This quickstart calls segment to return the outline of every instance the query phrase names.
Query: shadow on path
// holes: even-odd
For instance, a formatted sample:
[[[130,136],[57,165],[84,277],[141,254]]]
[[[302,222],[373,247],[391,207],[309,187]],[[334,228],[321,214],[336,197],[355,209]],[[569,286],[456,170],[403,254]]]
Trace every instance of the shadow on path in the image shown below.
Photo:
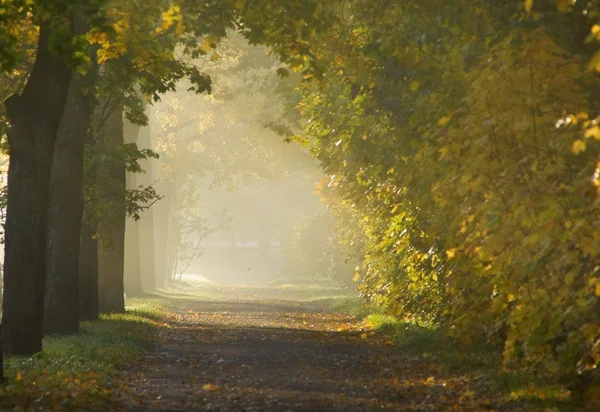
[[[382,338],[367,330],[362,322],[347,314],[322,312],[307,303],[284,301],[232,301],[181,301],[175,303],[169,326],[160,329],[156,347],[146,353],[144,361],[127,373],[132,395],[124,401],[123,410],[134,411],[375,411],[489,411],[502,409],[477,398],[464,377],[440,377],[424,360],[403,355]]]

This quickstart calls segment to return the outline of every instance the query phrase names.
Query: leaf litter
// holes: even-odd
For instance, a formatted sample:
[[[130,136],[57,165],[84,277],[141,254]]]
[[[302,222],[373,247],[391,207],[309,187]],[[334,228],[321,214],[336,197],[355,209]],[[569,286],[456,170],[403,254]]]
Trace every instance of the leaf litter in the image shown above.
[[[167,322],[157,332],[157,344],[144,355],[144,360],[125,373],[130,390],[123,395],[122,409],[128,411],[354,411],[513,411],[518,406],[477,394],[477,388],[467,377],[444,375],[424,358],[402,353],[383,335],[376,333],[357,317],[343,313],[328,312],[309,303],[272,300],[224,301],[179,301],[167,316]]]

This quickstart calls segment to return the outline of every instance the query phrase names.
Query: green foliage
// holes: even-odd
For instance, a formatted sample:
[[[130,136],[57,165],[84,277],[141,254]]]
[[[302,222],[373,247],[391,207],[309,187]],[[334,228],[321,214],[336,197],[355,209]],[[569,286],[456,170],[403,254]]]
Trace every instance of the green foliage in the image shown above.
[[[460,346],[476,345],[480,338],[503,347],[503,367],[570,379],[593,372],[600,363],[600,296],[598,211],[600,179],[600,132],[597,115],[599,56],[598,2],[538,1],[491,2],[482,0],[440,2],[435,0],[374,3],[366,0],[328,3],[314,0],[158,1],[132,1],[112,2],[89,17],[95,24],[84,40],[57,30],[52,40],[55,51],[71,55],[74,65],[91,58],[81,51],[89,45],[95,46],[92,61],[102,66],[102,79],[92,94],[107,99],[132,122],[145,125],[144,99],[156,101],[186,78],[194,92],[212,92],[211,77],[197,67],[198,60],[209,65],[223,59],[216,48],[229,29],[238,29],[251,44],[266,44],[292,71],[303,73],[301,112],[308,120],[306,142],[329,175],[319,187],[339,225],[339,237],[361,257],[355,273],[364,297],[396,317],[443,326]],[[40,23],[62,27],[75,2],[61,2],[6,0],[0,6],[0,66],[7,75],[1,79],[2,92],[18,93],[34,55],[21,51],[30,47]],[[313,250],[311,257],[302,256],[318,243],[304,227],[297,234],[298,265],[305,271],[317,273],[312,264],[323,266],[333,253]],[[138,171],[137,161],[155,154],[123,146],[102,150],[99,144],[88,167],[93,168],[113,157],[129,159],[129,170]],[[130,191],[129,200],[149,203],[158,196],[151,189]],[[293,128],[276,118],[264,122],[292,141]],[[291,74],[287,68],[277,68],[280,78]],[[94,187],[87,189],[86,200],[94,199]],[[92,216],[111,212],[101,208]]]
[[[14,42],[11,46],[5,48],[0,45],[0,54],[8,52],[13,53],[18,56],[18,60],[8,63],[4,70],[0,71],[0,99],[2,103],[5,98],[15,93],[20,93],[25,84],[25,81],[33,63],[36,50],[35,45],[37,41],[38,31],[28,19],[11,19],[4,22],[0,22],[0,32],[4,28],[12,32],[13,39],[0,35],[0,42]],[[8,151],[8,147],[6,135],[6,129],[8,122],[5,112],[4,104],[0,104],[0,151],[5,155]],[[5,61],[6,57],[0,55],[0,62]],[[0,16],[0,19],[8,14],[8,11]],[[10,26],[4,27],[3,24],[8,24],[10,21]]]
[[[321,305],[326,302],[326,306],[331,312],[347,313],[357,317],[363,319],[377,312],[376,308],[365,305],[364,300],[357,296],[343,296],[341,297],[331,298],[324,301],[321,299],[313,302],[315,303],[319,302]]]
[[[335,233],[332,220],[328,213],[304,215],[294,224],[289,245],[285,245],[282,256],[286,264],[284,271],[287,277],[294,278],[339,282],[343,284],[351,284],[352,268],[346,262],[346,257]]]
[[[8,1],[3,1],[0,7],[0,68],[4,71],[11,71],[17,66],[19,61],[22,57],[19,52],[18,44],[20,43],[19,35],[15,31],[19,21],[24,19],[27,9],[25,0],[12,0]]]
[[[120,211],[114,209],[114,200],[124,196],[126,214],[135,220],[139,220],[140,214],[162,198],[152,185],[148,186],[139,185],[139,187],[125,190],[122,186],[125,182],[113,180],[109,182],[111,189],[107,192],[111,195],[100,194],[98,184],[89,178],[84,187],[84,199],[86,211],[86,219],[93,224],[100,221],[111,223],[114,218],[118,218]],[[124,161],[124,166],[127,172],[136,173],[146,173],[140,165],[141,161],[148,159],[158,159],[158,154],[148,149],[139,150],[136,144],[125,144],[115,145],[107,143],[101,132],[98,132],[94,146],[87,145],[85,153],[85,173],[91,178],[96,174],[99,169],[115,162]]]
[[[565,14],[551,8],[536,16],[523,15],[522,3],[457,2],[442,4],[434,1],[393,3],[380,8],[367,1],[354,3],[344,22],[313,42],[323,45],[316,53],[328,69],[322,82],[304,85],[304,98],[299,107],[309,120],[307,131],[313,151],[329,174],[319,188],[340,223],[340,237],[363,257],[356,276],[365,299],[384,307],[394,316],[443,325],[461,345],[474,344],[482,335],[490,343],[504,345],[504,367],[564,377],[568,380],[599,364],[600,321],[597,264],[599,234],[596,223],[598,202],[596,122],[584,114],[593,111],[598,78],[585,69],[590,55],[577,36],[590,24],[583,14]],[[583,126],[586,137],[576,128],[565,125]]]
[[[560,410],[577,411],[581,410],[569,397],[569,391],[564,384],[553,377],[535,375],[523,370],[513,371],[502,370],[502,347],[497,345],[490,345],[483,338],[467,346],[463,346],[451,337],[449,331],[430,324],[421,324],[399,320],[395,317],[381,314],[374,314],[367,317],[366,322],[378,332],[391,339],[397,348],[409,357],[414,356],[425,359],[443,374],[447,373],[464,375],[470,380],[479,393],[494,394],[513,404],[519,410]]]

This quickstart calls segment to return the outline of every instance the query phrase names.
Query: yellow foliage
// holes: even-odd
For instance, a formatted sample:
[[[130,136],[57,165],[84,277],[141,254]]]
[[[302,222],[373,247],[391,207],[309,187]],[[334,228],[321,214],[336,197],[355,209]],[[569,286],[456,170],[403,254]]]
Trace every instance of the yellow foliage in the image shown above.
[[[372,48],[356,61],[340,61],[320,89],[312,89],[302,108],[319,124],[312,131],[336,129],[339,137],[345,127],[353,138],[337,146],[331,136],[314,138],[330,173],[345,182],[343,187],[322,187],[329,204],[342,210],[347,226],[357,227],[348,240],[364,248],[364,259],[356,276],[365,295],[394,313],[423,318],[439,315],[451,328],[454,335],[468,341],[479,336],[497,336],[503,331],[506,367],[533,367],[553,372],[567,364],[574,371],[577,356],[588,350],[600,355],[600,349],[589,342],[590,326],[600,324],[597,308],[600,286],[586,282],[595,275],[599,252],[598,189],[600,185],[600,130],[596,119],[589,119],[593,73],[585,70],[585,62],[557,42],[557,36],[543,28],[544,20],[535,21],[534,1],[524,1],[525,11],[534,17],[505,34],[478,32],[465,21],[461,27],[444,26],[436,39],[434,26],[416,45],[405,39],[418,37],[413,28],[420,17],[400,8],[386,11],[386,19],[396,11],[398,36],[381,39],[381,61],[372,62]],[[365,89],[365,96],[351,107],[332,114],[330,103],[344,100],[339,91],[349,84],[378,84],[375,93]],[[377,69],[387,66],[390,53],[409,74],[402,81],[386,79]],[[549,341],[567,334],[568,348],[559,354]],[[475,49],[481,54],[472,66],[465,68],[465,51]],[[408,102],[388,108],[396,93]],[[472,12],[481,20],[490,19],[486,8]],[[370,23],[381,33],[391,29],[378,21]],[[570,2],[556,2],[559,11],[570,11]],[[351,51],[360,56],[361,45],[350,44]],[[377,68],[366,74],[362,72],[372,64]],[[591,31],[595,37],[600,31],[596,26]],[[384,88],[400,84],[386,93]],[[349,82],[355,75],[361,82]],[[344,204],[338,197],[352,201]],[[369,139],[359,139],[368,132]]]
[[[584,140],[578,139],[573,144],[571,148],[571,152],[576,155],[586,150],[586,143]]]
[[[449,116],[444,116],[438,120],[438,125],[443,127],[444,126],[448,124],[451,119]]]
[[[586,130],[584,134],[585,137],[588,138],[592,137],[597,140],[600,140],[600,127],[596,125],[594,125]]]

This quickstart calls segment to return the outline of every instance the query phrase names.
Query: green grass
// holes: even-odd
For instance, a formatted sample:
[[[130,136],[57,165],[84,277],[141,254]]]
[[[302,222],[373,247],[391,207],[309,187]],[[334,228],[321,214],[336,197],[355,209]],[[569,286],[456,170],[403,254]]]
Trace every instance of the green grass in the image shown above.
[[[323,295],[317,296],[305,300],[315,307],[325,311],[347,313],[356,316],[360,318],[364,318],[374,313],[375,309],[365,306],[363,299],[355,295],[343,295],[339,296]]]
[[[119,393],[127,389],[119,378],[119,368],[136,361],[144,348],[151,344],[155,321],[161,318],[161,298],[136,300],[129,300],[126,314],[103,315],[99,321],[82,322],[80,334],[63,337],[49,337],[44,340],[44,351],[28,358],[20,357],[12,357],[5,360],[7,384],[0,388],[0,409],[27,410],[110,410]]]
[[[481,393],[518,405],[519,410],[583,411],[570,401],[568,391],[560,383],[548,376],[542,376],[524,372],[507,372],[502,370],[502,348],[482,342],[476,342],[464,347],[459,346],[455,340],[449,338],[446,332],[432,325],[407,322],[388,316],[376,313],[367,317],[366,321],[376,330],[391,337],[399,349],[405,353],[424,358],[443,373],[468,377],[477,387]]]

